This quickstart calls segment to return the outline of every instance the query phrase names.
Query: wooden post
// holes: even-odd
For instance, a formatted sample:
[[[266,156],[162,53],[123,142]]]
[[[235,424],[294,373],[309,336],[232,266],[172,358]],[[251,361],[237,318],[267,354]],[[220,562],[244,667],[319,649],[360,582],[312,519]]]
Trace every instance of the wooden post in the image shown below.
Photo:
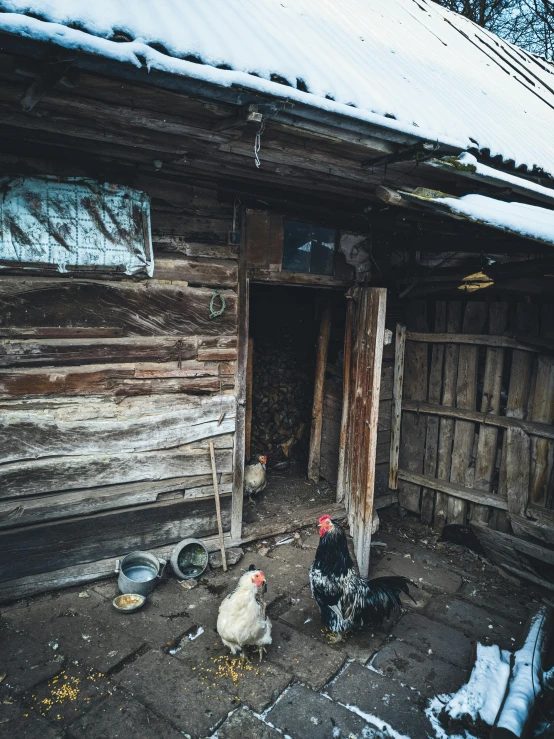
[[[243,207],[241,219],[241,241],[238,264],[238,347],[235,389],[237,405],[234,443],[232,505],[231,512],[231,539],[236,540],[241,540],[244,489],[245,434],[246,378],[248,347],[249,295],[249,284],[246,271],[246,228],[245,221],[247,216]]]
[[[246,399],[245,422],[245,458],[249,460],[251,456],[251,432],[252,424],[253,402],[253,348],[254,342],[251,337],[248,341],[247,368],[246,373]]]
[[[480,425],[475,465],[475,477],[473,487],[487,492],[491,492],[491,483],[493,476],[497,453],[498,429],[493,426]],[[486,358],[481,406],[481,412],[486,413],[498,414],[500,409],[500,399],[505,349],[488,347],[486,351]],[[489,333],[493,335],[503,334],[507,328],[508,310],[508,303],[491,303],[489,313]],[[472,505],[470,507],[470,520],[488,522],[491,512],[487,506]]]
[[[456,406],[460,408],[475,410],[477,393],[477,376],[478,346],[462,345],[459,350],[458,373],[456,391]],[[471,487],[472,480],[468,480],[467,476],[473,451],[475,428],[473,423],[459,420],[455,422],[450,478],[451,482]],[[465,309],[462,330],[466,333],[481,333],[486,323],[487,315],[487,304],[483,302],[468,302]],[[465,501],[451,497],[448,503],[448,522],[452,524],[465,524],[467,505]]]
[[[347,436],[350,401],[350,393],[352,365],[352,346],[353,324],[354,308],[352,299],[347,294],[347,307],[345,331],[344,348],[343,383],[343,399],[339,447],[339,458],[337,480],[337,502],[341,502],[345,500],[348,482],[347,447]]]
[[[439,433],[439,417],[429,417],[427,421],[423,474],[434,478],[437,473],[438,443]],[[440,403],[442,388],[442,381],[444,354],[445,346],[433,343],[432,347],[428,391],[428,402]],[[433,520],[435,493],[432,489],[422,488],[421,519],[423,523],[431,524]],[[446,301],[437,301],[435,305],[435,319],[434,328],[436,333],[444,333],[446,326]]]
[[[454,421],[449,418],[441,418],[439,426],[439,441],[437,467],[437,478],[444,480],[450,480],[450,475],[452,452],[452,442],[454,431]],[[445,347],[443,384],[442,391],[442,404],[451,407],[455,405],[455,394],[457,382],[459,351],[459,346],[455,344],[449,344]],[[446,332],[451,333],[460,333],[462,322],[461,301],[449,301],[447,305],[447,313]],[[447,521],[448,509],[448,496],[442,493],[436,493],[434,520],[435,525],[442,528]]]
[[[323,407],[325,377],[331,325],[331,303],[327,301],[322,315],[318,340],[313,406],[308,468],[308,478],[315,482],[319,481],[321,442]]]
[[[218,526],[218,531],[223,570],[226,572],[227,570],[226,554],[225,549],[222,523],[220,505],[216,463],[215,458],[214,443],[210,439],[209,445],[212,473],[216,511]]]
[[[389,488],[396,490],[398,487],[398,477],[401,419],[402,391],[403,385],[405,348],[406,336],[406,327],[397,323],[396,329],[393,392],[391,411],[391,436],[390,457],[389,480]]]

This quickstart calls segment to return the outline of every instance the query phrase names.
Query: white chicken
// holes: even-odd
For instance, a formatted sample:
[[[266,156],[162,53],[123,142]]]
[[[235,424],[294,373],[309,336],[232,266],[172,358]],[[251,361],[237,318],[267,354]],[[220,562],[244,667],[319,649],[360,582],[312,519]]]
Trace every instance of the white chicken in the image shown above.
[[[244,491],[248,493],[250,503],[254,505],[251,494],[260,492],[265,489],[267,484],[266,473],[266,467],[267,457],[264,455],[258,455],[255,460],[246,465],[244,471]]]
[[[266,606],[264,597],[267,587],[265,576],[261,570],[256,570],[252,564],[248,571],[242,575],[235,589],[222,602],[219,609],[217,624],[217,630],[224,645],[228,647],[234,655],[238,652],[245,658],[244,646],[257,646],[261,663],[264,647],[272,642],[271,633],[272,625],[270,619],[266,615]]]

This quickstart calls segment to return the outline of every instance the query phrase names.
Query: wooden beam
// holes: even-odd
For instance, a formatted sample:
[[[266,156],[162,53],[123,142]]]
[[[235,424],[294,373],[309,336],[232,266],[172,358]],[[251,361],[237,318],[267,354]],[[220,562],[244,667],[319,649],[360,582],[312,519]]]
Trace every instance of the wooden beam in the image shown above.
[[[507,499],[499,495],[492,495],[474,491],[461,485],[436,478],[432,478],[403,469],[399,469],[398,475],[399,479],[417,485],[423,485],[446,494],[460,500],[483,504],[502,510],[507,510]]]
[[[537,362],[535,387],[531,417],[532,421],[551,425],[554,420],[554,358],[550,357],[539,356]],[[540,505],[547,505],[548,491],[550,476],[552,472],[552,461],[551,456],[552,444],[543,438],[533,438],[531,442],[531,462],[529,486],[529,498],[531,502]]]
[[[331,327],[331,319],[332,311],[330,301],[326,301],[321,318],[317,349],[313,403],[308,469],[308,479],[319,483],[323,406],[325,377],[329,342]]]
[[[64,78],[70,67],[72,61],[62,61],[58,60],[53,62],[46,62],[43,69],[40,73],[27,89],[20,101],[21,109],[27,113],[33,109],[45,94]]]
[[[540,506],[529,504],[523,517],[513,514],[509,518],[514,532],[517,536],[526,537],[531,537],[545,542],[550,545],[554,545],[554,510],[550,509],[546,509]]]
[[[406,327],[398,323],[396,327],[395,344],[394,375],[393,384],[393,394],[391,408],[391,440],[390,455],[389,478],[389,489],[398,490],[398,472],[400,441],[402,400],[402,394],[404,374],[405,340],[406,342]]]
[[[474,411],[419,401],[402,400],[402,406],[403,410],[430,414],[448,418],[460,419],[502,428],[519,428],[528,434],[548,439],[554,439],[554,427],[543,424],[520,420],[512,417],[496,415],[479,411]]]
[[[527,344],[507,336],[494,336],[486,334],[437,333],[430,333],[407,331],[407,341],[412,341],[430,343],[451,343],[469,345],[481,345],[489,347],[500,347],[538,353],[541,349],[531,344]]]
[[[529,497],[530,461],[530,440],[527,434],[519,428],[508,428],[506,436],[506,490],[509,513],[521,516],[525,513]]]

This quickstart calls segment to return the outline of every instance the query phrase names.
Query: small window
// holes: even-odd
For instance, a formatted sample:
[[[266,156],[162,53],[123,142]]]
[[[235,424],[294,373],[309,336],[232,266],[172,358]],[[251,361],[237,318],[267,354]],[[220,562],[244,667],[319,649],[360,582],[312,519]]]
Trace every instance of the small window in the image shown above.
[[[295,221],[285,221],[284,234],[284,244],[282,264],[282,269],[287,271],[300,272],[324,275],[333,275],[337,237],[337,230],[329,228]]]

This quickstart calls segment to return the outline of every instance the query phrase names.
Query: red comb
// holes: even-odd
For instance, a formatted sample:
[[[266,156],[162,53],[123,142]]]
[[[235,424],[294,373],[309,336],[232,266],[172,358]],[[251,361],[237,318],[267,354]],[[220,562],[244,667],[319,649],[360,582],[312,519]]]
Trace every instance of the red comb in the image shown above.
[[[322,523],[326,520],[331,520],[331,516],[327,514],[324,514],[319,518],[318,523]]]

